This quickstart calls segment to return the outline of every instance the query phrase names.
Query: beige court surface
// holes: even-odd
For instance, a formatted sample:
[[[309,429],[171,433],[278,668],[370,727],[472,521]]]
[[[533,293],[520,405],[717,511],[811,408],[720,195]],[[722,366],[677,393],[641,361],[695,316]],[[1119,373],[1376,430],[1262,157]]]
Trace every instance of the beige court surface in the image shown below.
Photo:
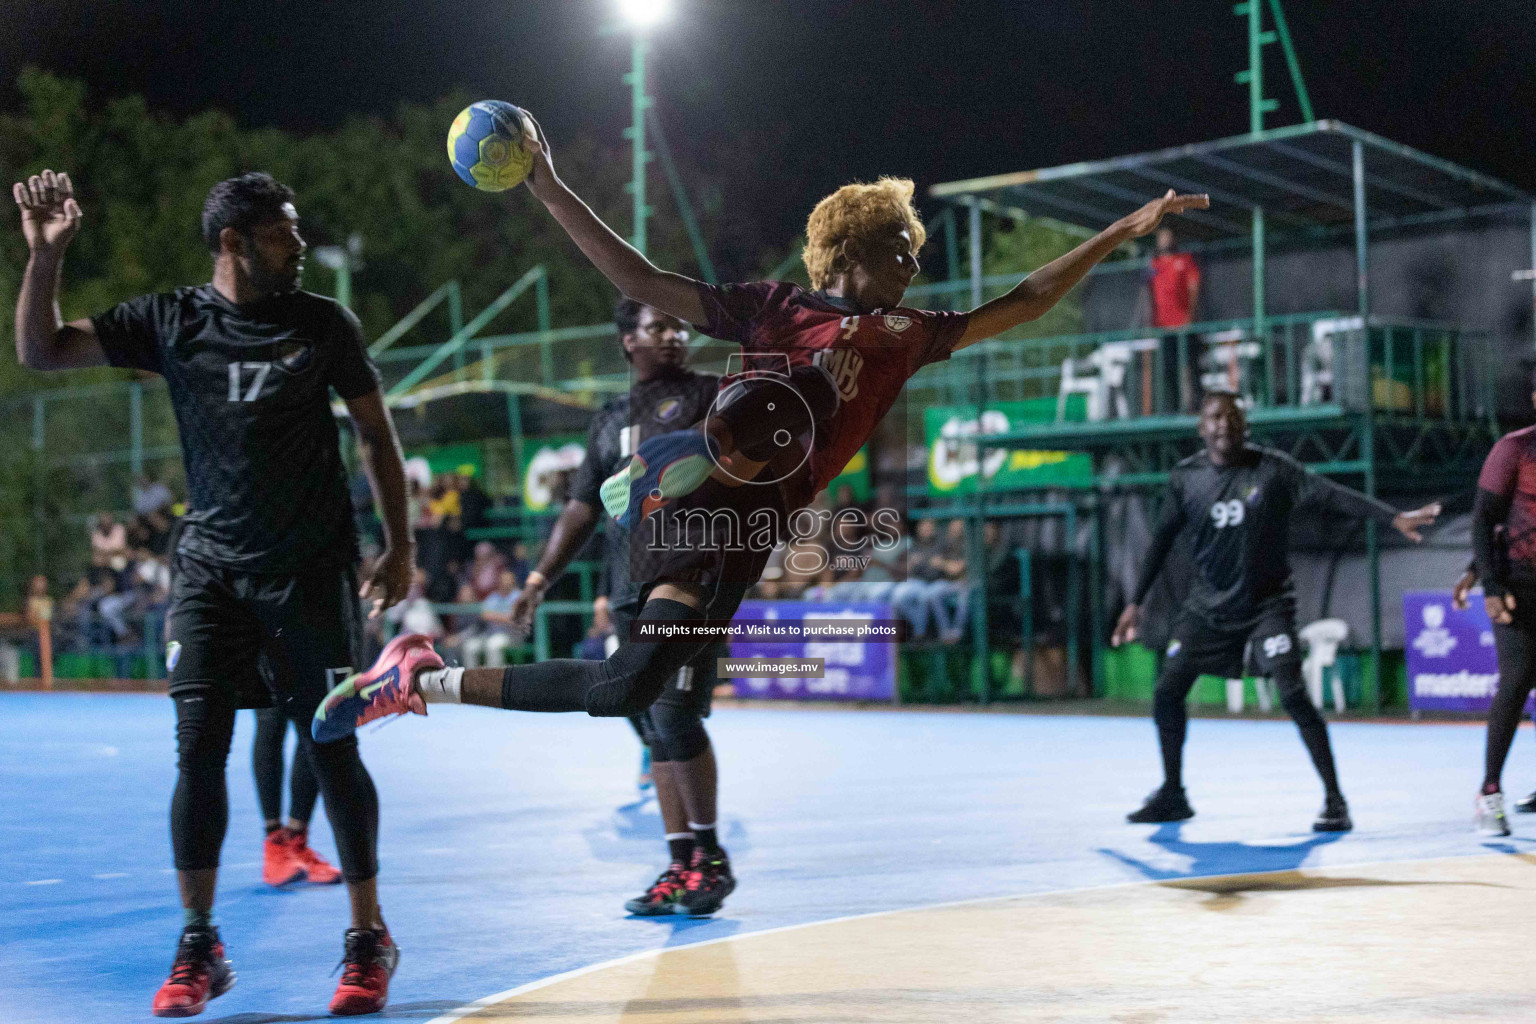
[[[467,1021],[515,1021],[521,1024],[637,1024],[909,1022],[1209,1022],[1536,1022],[1536,855],[1511,854],[1306,871],[1157,882],[1047,895],[999,899],[834,921],[642,955],[514,994],[461,1018]]]

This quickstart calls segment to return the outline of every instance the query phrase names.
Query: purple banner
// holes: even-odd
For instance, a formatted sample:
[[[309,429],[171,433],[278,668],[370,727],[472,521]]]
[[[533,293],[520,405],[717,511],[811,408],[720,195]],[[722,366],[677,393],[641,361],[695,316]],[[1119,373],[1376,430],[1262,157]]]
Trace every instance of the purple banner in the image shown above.
[[[787,658],[824,659],[825,669],[823,678],[734,678],[735,695],[742,698],[765,699],[894,701],[896,694],[896,642],[802,640],[769,642],[737,636],[730,640],[732,658]],[[797,623],[807,620],[845,620],[853,623],[890,621],[896,618],[889,605],[874,603],[824,603],[789,601],[744,601],[732,622],[737,625],[752,623]]]
[[[1431,710],[1486,713],[1497,686],[1498,668],[1491,623],[1484,609],[1481,590],[1473,592],[1466,611],[1454,610],[1449,591],[1409,591],[1404,594],[1405,649],[1410,706],[1415,710]]]

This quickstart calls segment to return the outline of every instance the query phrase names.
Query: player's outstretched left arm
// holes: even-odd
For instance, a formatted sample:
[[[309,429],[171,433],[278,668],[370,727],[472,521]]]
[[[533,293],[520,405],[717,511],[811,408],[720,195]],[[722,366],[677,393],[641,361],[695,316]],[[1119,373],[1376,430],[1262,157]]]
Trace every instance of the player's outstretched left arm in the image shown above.
[[[535,122],[538,138],[527,143],[534,156],[533,168],[527,180],[528,188],[541,201],[596,268],[625,295],[691,323],[702,323],[706,318],[699,292],[699,282],[683,275],[662,271],[605,224],[556,174],[542,128]]]
[[[369,579],[363,582],[359,597],[374,601],[369,618],[376,618],[408,594],[415,562],[415,547],[408,519],[405,476],[400,443],[381,392],[373,391],[345,402],[357,431],[361,461],[379,507],[384,530],[385,550],[373,568]]]
[[[1038,319],[1056,305],[1093,267],[1126,241],[1153,232],[1165,216],[1209,207],[1209,197],[1204,194],[1178,195],[1171,188],[1164,196],[1148,203],[1066,254],[1033,272],[1006,294],[981,305],[971,312],[967,328],[954,346],[957,350],[999,334],[1020,324]]]

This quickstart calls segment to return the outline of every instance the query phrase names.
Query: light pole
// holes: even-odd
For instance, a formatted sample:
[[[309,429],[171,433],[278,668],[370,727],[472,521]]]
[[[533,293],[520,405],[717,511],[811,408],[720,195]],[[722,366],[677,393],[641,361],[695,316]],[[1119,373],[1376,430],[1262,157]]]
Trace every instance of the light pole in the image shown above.
[[[630,72],[624,76],[624,81],[631,86],[632,110],[632,124],[623,134],[632,141],[632,179],[627,187],[633,197],[633,230],[630,241],[643,255],[646,251],[647,243],[646,221],[652,211],[646,202],[646,166],[652,156],[645,146],[645,127],[646,111],[653,102],[646,92],[645,65],[649,42],[646,32],[667,17],[670,7],[670,0],[619,0],[618,5],[621,16],[632,32],[632,63]]]

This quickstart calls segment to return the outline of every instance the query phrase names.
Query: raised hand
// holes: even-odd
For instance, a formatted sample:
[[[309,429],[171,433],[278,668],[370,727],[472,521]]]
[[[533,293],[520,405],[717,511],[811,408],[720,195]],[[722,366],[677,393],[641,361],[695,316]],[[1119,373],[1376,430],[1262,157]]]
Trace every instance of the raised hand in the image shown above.
[[[30,250],[62,250],[77,233],[83,214],[74,196],[73,187],[68,174],[44,170],[38,175],[33,175],[25,182],[18,182],[13,185],[13,197],[21,211],[23,233]]]
[[[1166,215],[1182,213],[1191,209],[1207,209],[1210,203],[1208,194],[1177,194],[1170,188],[1161,198],[1151,201],[1119,222],[1129,230],[1131,237],[1144,236],[1154,231]]]
[[[552,162],[552,155],[544,132],[533,115],[525,110],[528,119],[533,125],[536,135],[532,138],[525,138],[523,145],[534,157],[533,166],[526,181],[530,190],[537,194],[542,187],[553,184],[558,180]]]

